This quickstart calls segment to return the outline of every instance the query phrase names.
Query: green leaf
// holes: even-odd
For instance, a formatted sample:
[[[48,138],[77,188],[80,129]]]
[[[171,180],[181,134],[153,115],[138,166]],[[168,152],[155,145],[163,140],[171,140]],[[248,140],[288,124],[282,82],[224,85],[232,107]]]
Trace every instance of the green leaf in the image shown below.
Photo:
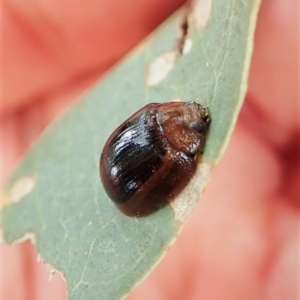
[[[92,89],[87,96],[47,130],[21,163],[4,188],[3,197],[8,203],[1,212],[1,225],[6,243],[11,243],[27,234],[34,236],[36,247],[44,260],[62,273],[66,280],[70,299],[120,299],[148,274],[174,240],[187,218],[193,210],[213,166],[220,158],[230,137],[246,91],[247,77],[252,49],[254,28],[259,4],[258,0],[239,1],[203,0],[195,3],[188,15],[188,27],[187,32],[181,26],[185,19],[185,11],[180,11],[167,20],[146,42],[123,61],[103,80]],[[194,100],[210,107],[212,121],[205,151],[196,175],[186,189],[174,203],[147,217],[132,218],[122,215],[109,200],[102,187],[98,173],[99,156],[104,143],[111,132],[123,121],[148,102],[163,102],[178,98],[185,101]]]

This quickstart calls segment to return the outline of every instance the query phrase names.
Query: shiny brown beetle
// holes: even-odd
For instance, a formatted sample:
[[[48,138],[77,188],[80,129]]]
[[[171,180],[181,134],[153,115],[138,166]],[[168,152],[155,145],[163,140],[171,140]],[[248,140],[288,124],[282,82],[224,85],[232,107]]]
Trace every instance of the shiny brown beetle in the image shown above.
[[[197,155],[202,154],[210,122],[209,109],[192,101],[186,102],[152,103],[147,105],[138,111],[123,123],[111,134],[104,147],[100,160],[100,174],[103,185],[108,195],[122,213],[131,216],[137,216],[146,215],[155,211],[169,202],[186,186],[196,169],[196,161]]]

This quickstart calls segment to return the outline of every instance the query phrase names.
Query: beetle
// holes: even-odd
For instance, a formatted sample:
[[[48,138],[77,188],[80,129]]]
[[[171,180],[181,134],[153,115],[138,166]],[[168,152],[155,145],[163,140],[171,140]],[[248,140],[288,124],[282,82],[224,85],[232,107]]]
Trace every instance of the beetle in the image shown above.
[[[198,156],[202,154],[211,120],[208,108],[193,101],[185,102],[151,103],[140,109],[120,125],[110,136],[104,146],[100,159],[100,175],[105,191],[121,212],[129,216],[143,216],[154,212],[174,199],[183,189],[191,179],[196,169]]]

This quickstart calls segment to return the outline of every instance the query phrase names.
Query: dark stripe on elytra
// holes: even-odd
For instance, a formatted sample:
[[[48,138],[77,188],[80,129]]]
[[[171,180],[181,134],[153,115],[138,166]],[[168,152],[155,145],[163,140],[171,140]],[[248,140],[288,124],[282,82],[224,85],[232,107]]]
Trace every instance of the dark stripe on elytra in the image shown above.
[[[123,203],[129,200],[153,175],[160,168],[163,163],[163,159],[162,158],[165,153],[165,148],[162,144],[162,132],[154,117],[153,123],[149,124],[150,115],[149,114],[144,117],[138,118],[123,131],[117,134],[110,147],[106,160],[106,167],[111,179],[110,186],[119,191],[118,192],[119,198],[113,200],[117,203]],[[113,176],[112,172],[113,168],[117,172],[116,176]],[[115,149],[118,149],[117,145],[122,145],[117,152]],[[131,134],[130,140],[125,137]]]

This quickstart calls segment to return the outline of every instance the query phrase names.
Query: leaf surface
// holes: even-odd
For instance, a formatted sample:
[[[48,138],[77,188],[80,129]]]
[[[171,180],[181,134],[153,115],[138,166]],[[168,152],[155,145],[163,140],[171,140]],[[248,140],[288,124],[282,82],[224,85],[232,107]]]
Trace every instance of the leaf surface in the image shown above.
[[[213,166],[221,157],[234,127],[246,90],[247,77],[253,41],[253,35],[259,4],[259,0],[238,1],[232,0],[196,1],[187,15],[187,33],[184,24],[186,11],[181,10],[168,19],[143,45],[129,55],[87,94],[85,98],[46,131],[34,147],[30,150],[4,188],[2,198],[8,203],[1,211],[1,225],[6,243],[12,243],[29,232],[34,235],[37,249],[45,261],[61,272],[67,281],[69,299],[121,299],[139,282],[144,278],[159,260],[176,237],[186,219],[193,210]],[[164,102],[179,98],[184,101],[194,100],[209,107],[212,121],[204,154],[198,168],[197,175],[182,194],[177,206],[168,206],[149,216],[140,218],[132,218],[122,215],[109,200],[102,187],[98,173],[99,156],[106,139],[115,128],[138,109],[150,102]]]

